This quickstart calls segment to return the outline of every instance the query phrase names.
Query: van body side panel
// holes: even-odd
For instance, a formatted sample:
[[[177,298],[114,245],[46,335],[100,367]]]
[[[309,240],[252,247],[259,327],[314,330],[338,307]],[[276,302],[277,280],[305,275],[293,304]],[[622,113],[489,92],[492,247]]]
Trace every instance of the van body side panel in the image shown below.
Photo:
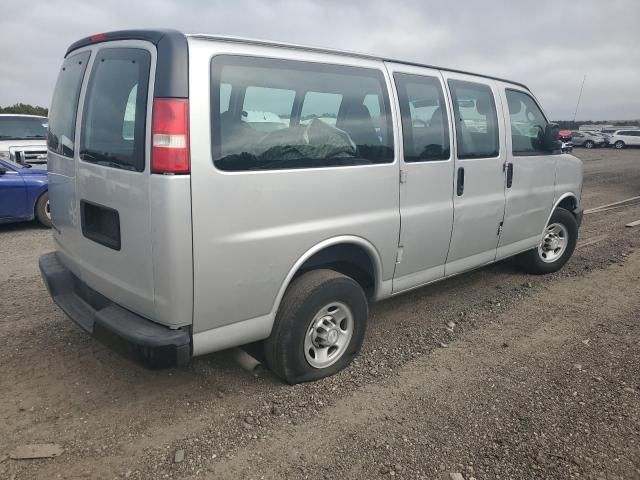
[[[193,313],[193,270],[191,204],[191,192],[190,175],[150,175],[150,216],[154,289],[154,321],[175,327],[191,324]]]
[[[578,207],[581,207],[581,196],[583,181],[583,162],[578,158],[569,154],[556,155],[556,176],[554,190],[554,199],[552,204],[554,205],[565,195],[569,194],[575,197],[577,201]]]
[[[194,285],[194,336],[211,329],[247,320],[267,317],[271,322],[277,308],[276,299],[285,279],[298,260],[318,243],[346,234],[364,238],[375,247],[382,262],[382,281],[391,280],[397,254],[399,223],[398,199],[399,195],[398,162],[357,166],[229,172],[216,168],[212,160],[210,119],[211,61],[214,56],[222,54],[283,59],[372,68],[382,71],[389,89],[388,80],[382,62],[290,49],[201,40],[189,37],[190,118]],[[259,332],[263,338],[269,334],[266,328]]]
[[[531,93],[519,87],[504,83],[499,83],[499,87],[506,132],[507,161],[513,164],[513,178],[511,187],[506,188],[506,198],[505,217],[499,243],[497,258],[505,258],[511,255],[536,247],[553,205],[557,154],[514,155],[513,151],[512,130],[518,134],[517,125],[511,125],[511,121],[506,90],[517,91],[533,99]]]

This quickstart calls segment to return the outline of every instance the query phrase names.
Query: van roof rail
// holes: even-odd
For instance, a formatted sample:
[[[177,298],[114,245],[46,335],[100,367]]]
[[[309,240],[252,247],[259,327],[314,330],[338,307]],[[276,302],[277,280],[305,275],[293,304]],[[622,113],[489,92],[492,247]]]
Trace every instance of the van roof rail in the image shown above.
[[[397,59],[358,52],[314,46],[284,42],[280,42],[250,38],[234,36],[202,34],[187,34],[188,37],[206,40],[231,42],[236,43],[248,43],[254,45],[268,46],[310,51],[314,52],[334,54],[360,58],[391,62],[440,70],[456,73],[468,74],[481,77],[505,82],[516,85],[530,91],[529,87],[522,83],[494,76],[461,70]]]
[[[77,41],[69,47],[65,56],[74,50],[99,42],[119,40],[145,40],[157,45],[164,38],[173,44],[178,39],[175,37],[188,37],[206,40],[249,44],[302,50],[376,60],[435,69],[456,73],[467,74],[509,83],[530,90],[525,84],[498,77],[456,69],[442,67],[416,62],[401,60],[369,54],[321,47],[288,43],[233,36],[202,34],[184,34],[176,30],[167,29],[149,30],[143,29],[139,30],[124,30],[95,34]]]

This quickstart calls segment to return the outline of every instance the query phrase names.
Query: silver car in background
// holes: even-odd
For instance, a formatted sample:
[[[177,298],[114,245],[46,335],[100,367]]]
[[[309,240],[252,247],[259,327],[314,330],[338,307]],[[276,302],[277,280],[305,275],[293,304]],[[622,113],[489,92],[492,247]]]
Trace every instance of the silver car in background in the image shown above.
[[[515,255],[520,266],[534,274],[556,272],[573,254],[581,218],[582,163],[560,149],[557,126],[550,124],[532,93],[525,85],[497,78],[366,55],[261,41],[154,30],[103,33],[78,41],[69,48],[58,79],[50,111],[49,144],[50,197],[55,251],[40,258],[40,269],[51,296],[73,321],[97,338],[152,367],[183,365],[192,357],[261,340],[269,367],[288,383],[316,380],[344,369],[363,346],[369,304]]]
[[[594,132],[584,131],[572,131],[571,134],[572,142],[574,147],[581,146],[589,149],[593,148],[598,147],[608,146],[609,140],[602,135]]]

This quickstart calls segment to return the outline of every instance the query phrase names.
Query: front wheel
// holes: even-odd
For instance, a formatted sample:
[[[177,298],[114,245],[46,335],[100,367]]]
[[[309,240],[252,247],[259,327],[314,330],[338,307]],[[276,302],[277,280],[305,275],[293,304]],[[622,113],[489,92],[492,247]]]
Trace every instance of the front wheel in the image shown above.
[[[588,141],[584,143],[585,148],[590,149],[594,148],[595,145],[593,141]]]
[[[614,147],[617,149],[623,149],[625,146],[624,142],[619,140],[615,142]]]
[[[529,273],[536,274],[545,274],[555,272],[562,268],[571,256],[575,248],[578,234],[578,228],[576,220],[572,213],[562,208],[557,208],[552,215],[544,232],[540,244],[534,249],[528,251],[516,257],[517,261],[522,268]]]
[[[51,229],[52,223],[51,219],[50,206],[48,192],[44,192],[38,199],[36,203],[35,210],[35,215],[37,220],[44,226]]]
[[[266,361],[271,370],[287,382],[291,384],[315,380],[332,375],[345,368],[359,352],[363,342],[368,314],[368,304],[363,289],[355,280],[332,270],[322,269],[308,272],[295,279],[286,291],[276,317],[271,335],[264,343]]]

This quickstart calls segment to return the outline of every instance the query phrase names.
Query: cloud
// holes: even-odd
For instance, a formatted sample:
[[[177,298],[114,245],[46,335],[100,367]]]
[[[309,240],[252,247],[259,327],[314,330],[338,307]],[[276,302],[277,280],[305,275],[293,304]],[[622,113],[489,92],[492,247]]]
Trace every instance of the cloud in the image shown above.
[[[77,39],[97,32],[131,28],[169,27],[190,33],[216,33],[323,46],[479,72],[512,79],[529,85],[551,118],[572,119],[583,75],[587,77],[578,115],[582,119],[640,119],[640,59],[638,19],[640,15],[640,1],[630,0],[564,2],[541,0],[535,2],[421,1],[352,0],[348,2],[333,0],[210,1],[206,0],[105,0],[99,3],[74,0],[41,1],[27,7],[21,0],[4,1],[0,23],[3,39],[0,44],[3,72],[0,76],[0,106],[20,102],[48,105],[57,73],[67,46]]]

